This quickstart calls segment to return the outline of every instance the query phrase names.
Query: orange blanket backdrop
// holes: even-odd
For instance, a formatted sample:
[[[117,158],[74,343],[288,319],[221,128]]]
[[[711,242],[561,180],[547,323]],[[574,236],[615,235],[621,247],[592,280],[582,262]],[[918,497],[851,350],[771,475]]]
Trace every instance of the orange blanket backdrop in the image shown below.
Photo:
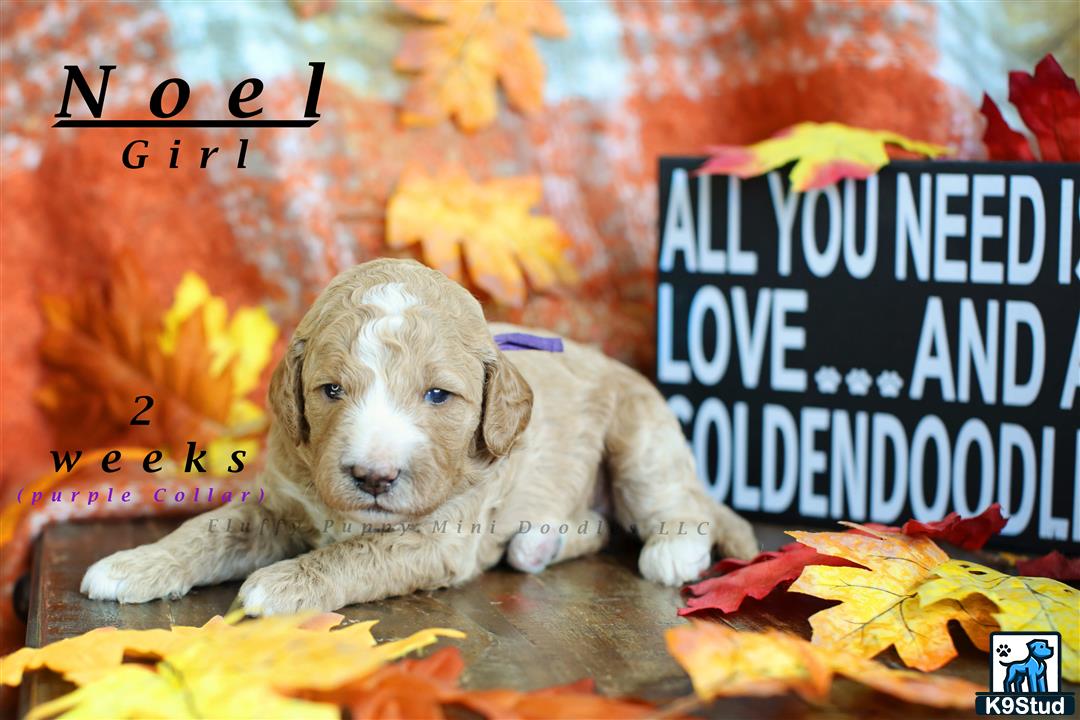
[[[891,131],[955,148],[961,158],[983,157],[978,99],[985,88],[1004,106],[1006,71],[1054,52],[1070,75],[1079,76],[1075,34],[1058,32],[1077,23],[1075,4],[1010,2],[963,8],[912,1],[849,3],[594,2],[483,7],[483,23],[463,32],[438,4],[420,1],[338,4],[324,1],[288,3],[4,3],[3,11],[2,274],[2,506],[53,466],[49,453],[65,436],[64,419],[43,412],[39,391],[51,378],[40,353],[47,330],[41,300],[47,295],[71,298],[111,282],[115,258],[128,256],[144,270],[147,297],[167,308],[185,272],[195,272],[229,307],[264,306],[285,337],[315,295],[342,268],[384,254],[409,255],[415,248],[387,249],[386,208],[405,171],[465,171],[476,182],[512,177],[536,177],[542,198],[534,210],[553,219],[569,242],[567,257],[577,279],[530,295],[516,307],[474,285],[490,313],[591,342],[647,371],[651,367],[658,156],[701,153],[705,145],[750,143],[800,121],[833,121]],[[192,87],[184,118],[226,118],[229,93],[244,78],[261,78],[263,117],[301,116],[311,71],[308,61],[326,62],[317,124],[309,129],[51,128],[63,96],[68,64],[78,64],[96,89],[102,65],[113,64],[103,118],[149,117],[147,102],[160,81],[182,76]],[[125,509],[35,508],[6,516],[0,606],[5,648],[18,643],[22,630],[11,604],[11,585],[22,572],[32,535],[53,518],[186,511],[143,501]],[[467,92],[455,118],[442,119],[422,65],[445,43],[463,48],[482,71],[491,49],[502,86]],[[124,146],[136,137],[149,142],[147,167],[129,170],[120,162]],[[75,485],[142,486],[148,479],[126,472],[119,476],[81,475]],[[235,167],[240,138],[250,139],[245,169]],[[222,148],[200,169],[199,146]],[[168,168],[168,151],[180,139],[179,168]],[[140,442],[121,424],[111,442]],[[199,477],[173,477],[169,486],[198,485]]]

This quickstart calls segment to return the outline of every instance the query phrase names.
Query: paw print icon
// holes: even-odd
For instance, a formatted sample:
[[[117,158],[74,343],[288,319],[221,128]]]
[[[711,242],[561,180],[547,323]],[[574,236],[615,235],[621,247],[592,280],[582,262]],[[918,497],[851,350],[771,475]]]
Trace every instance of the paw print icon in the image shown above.
[[[872,384],[873,380],[871,376],[865,369],[859,368],[854,368],[849,370],[844,379],[845,383],[850,394],[856,396],[863,396],[867,395]]]
[[[895,370],[887,370],[880,373],[876,379],[878,390],[881,396],[887,398],[895,398],[899,396],[904,384],[903,378]]]
[[[823,394],[836,394],[841,382],[842,377],[838,370],[832,366],[822,366],[816,372],[814,376],[815,381],[818,391]]]
[[[997,654],[1000,658],[1004,658],[1009,656],[1010,652],[1009,646],[1003,644],[998,646],[997,650]]]

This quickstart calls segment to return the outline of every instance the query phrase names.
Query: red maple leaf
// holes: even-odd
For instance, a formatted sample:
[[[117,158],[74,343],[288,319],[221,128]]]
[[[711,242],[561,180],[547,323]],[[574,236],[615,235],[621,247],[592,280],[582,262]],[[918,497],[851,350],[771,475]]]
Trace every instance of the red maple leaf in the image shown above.
[[[1026,137],[1009,126],[1004,119],[999,108],[989,96],[984,94],[980,111],[986,119],[987,123],[983,138],[989,157],[995,160],[1024,161],[1032,161],[1036,160]]]
[[[686,607],[679,610],[679,615],[688,615],[707,610],[718,610],[725,613],[736,612],[747,597],[761,600],[781,586],[785,587],[795,580],[807,565],[858,566],[841,558],[821,554],[809,547],[796,542],[782,546],[779,551],[764,552],[749,561],[726,559],[714,565],[710,572],[724,573],[718,577],[713,577],[683,588],[688,597]]]
[[[1048,55],[1036,65],[1034,76],[1020,71],[1009,72],[1009,99],[1016,107],[1024,122],[1036,137],[1043,161],[1080,161],[1080,93],[1075,80],[1067,76],[1052,55]]]
[[[728,558],[719,561],[709,569],[708,574],[713,576],[684,588],[684,594],[688,595],[687,606],[678,611],[681,616],[710,610],[728,613],[738,610],[746,598],[763,599],[777,589],[785,588],[798,577],[807,565],[857,566],[856,564],[838,557],[819,554],[813,549],[797,542],[782,546],[778,551],[763,552],[748,561]],[[1004,527],[1006,520],[1002,515],[1000,505],[995,503],[978,515],[962,519],[957,512],[951,513],[941,520],[932,522],[908,521],[901,527],[867,524],[860,527],[880,532],[900,533],[910,536],[925,536],[950,543],[967,550],[977,550]],[[847,532],[860,533],[858,527]]]
[[[1021,118],[1036,139],[1042,161],[1080,161],[1080,94],[1075,80],[1067,75],[1051,54],[1047,55],[1037,64],[1033,75],[1022,71],[1009,72],[1009,100],[1017,109]],[[1031,160],[1035,157],[1023,136],[1007,126],[994,102],[986,97],[980,110],[988,121],[984,138],[991,160]]]
[[[1035,559],[1019,561],[1016,565],[1017,571],[1025,576],[1036,577],[1045,577],[1063,581],[1080,581],[1080,557],[1068,557],[1056,550],[1044,556]]]
[[[941,540],[963,549],[973,551],[982,548],[989,539],[1000,532],[1007,522],[1002,515],[1000,504],[994,503],[978,515],[962,519],[957,512],[952,512],[940,521],[924,522],[909,519],[902,527],[903,534],[911,536],[927,536],[934,540]]]

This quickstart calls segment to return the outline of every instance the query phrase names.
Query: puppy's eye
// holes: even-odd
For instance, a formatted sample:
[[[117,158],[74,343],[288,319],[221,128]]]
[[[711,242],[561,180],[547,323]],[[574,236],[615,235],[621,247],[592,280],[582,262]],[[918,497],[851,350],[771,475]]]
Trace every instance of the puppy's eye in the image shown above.
[[[424,397],[425,402],[434,405],[439,405],[444,403],[453,395],[448,391],[438,388],[431,388],[426,391]]]
[[[337,400],[341,398],[343,394],[343,388],[339,385],[330,383],[322,386],[323,393],[328,399]]]

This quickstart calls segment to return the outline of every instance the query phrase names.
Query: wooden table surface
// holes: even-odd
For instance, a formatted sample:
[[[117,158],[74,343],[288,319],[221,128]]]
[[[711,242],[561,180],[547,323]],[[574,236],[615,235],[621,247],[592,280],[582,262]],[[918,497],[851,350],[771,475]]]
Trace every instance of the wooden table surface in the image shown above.
[[[689,679],[665,651],[663,631],[684,621],[675,614],[681,603],[678,590],[646,583],[636,572],[637,544],[621,536],[602,554],[557,565],[538,575],[527,575],[500,566],[465,587],[411,595],[341,610],[350,619],[378,619],[373,632],[378,640],[391,640],[431,626],[457,628],[468,635],[458,643],[468,666],[463,680],[466,687],[531,689],[593,677],[602,694],[638,696],[663,704],[692,692]],[[159,628],[172,624],[198,626],[229,608],[239,583],[197,589],[181,600],[129,605],[89,600],[77,592],[83,572],[94,561],[110,553],[157,539],[178,523],[172,520],[64,524],[48,528],[35,546],[27,644],[35,647],[106,625],[128,628]],[[813,707],[794,697],[719,700],[702,713],[717,718],[867,718],[974,717],[974,713],[943,712],[900,702],[838,677],[829,707]],[[783,628],[809,638],[810,629],[804,617],[829,603],[793,594],[762,602],[748,600],[743,611],[720,620],[740,629]],[[987,659],[958,630],[953,636],[962,655],[942,671],[984,684],[987,678]],[[49,673],[36,672],[23,686],[20,705],[23,709],[57,696],[73,687]],[[757,526],[764,549],[774,549],[788,540],[776,526]],[[885,661],[902,668],[895,655],[886,655]]]

